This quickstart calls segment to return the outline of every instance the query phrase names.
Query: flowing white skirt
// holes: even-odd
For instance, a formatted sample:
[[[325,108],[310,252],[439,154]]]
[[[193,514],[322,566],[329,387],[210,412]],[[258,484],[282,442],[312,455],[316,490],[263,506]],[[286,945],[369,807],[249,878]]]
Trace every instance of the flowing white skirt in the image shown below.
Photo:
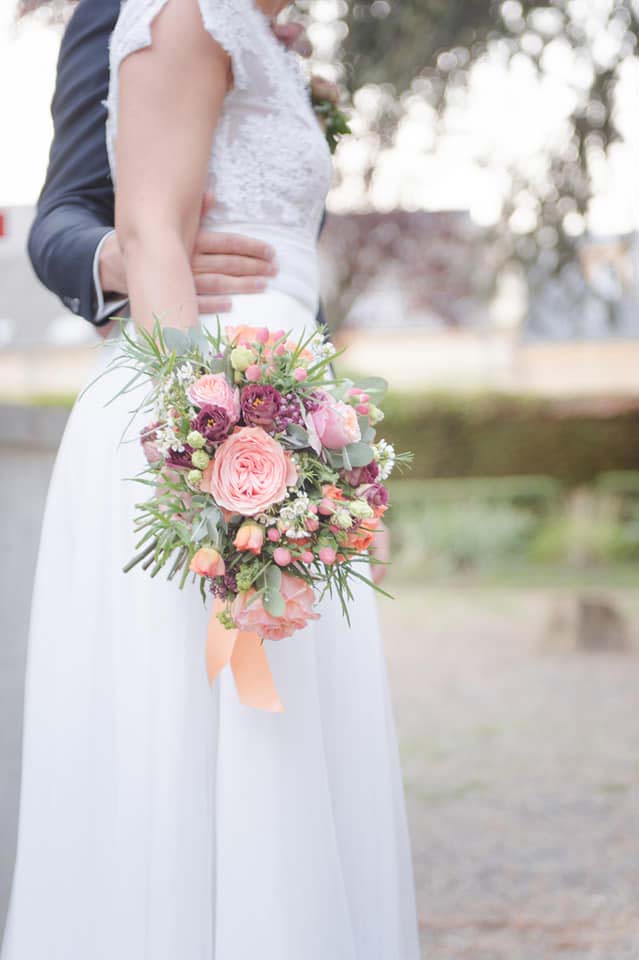
[[[374,597],[367,586],[357,587],[349,630],[336,601],[322,601],[321,619],[290,639],[267,645],[268,656],[285,712],[274,716],[240,705],[228,670],[210,689],[205,673],[204,644],[208,615],[193,584],[182,590],[139,569],[125,575],[120,570],[132,554],[131,520],[135,501],[144,498],[145,488],[122,479],[136,475],[144,463],[138,442],[119,443],[131,406],[130,398],[105,406],[119,384],[117,374],[98,382],[74,405],[51,480],[35,583],[28,661],[18,853],[2,960],[309,960],[418,960],[418,949],[411,864],[398,759]],[[257,298],[238,298],[230,321],[297,329],[313,324],[311,313],[289,296],[273,291]],[[104,346],[96,369],[103,368],[118,346]],[[134,438],[142,422],[138,417],[128,433]]]

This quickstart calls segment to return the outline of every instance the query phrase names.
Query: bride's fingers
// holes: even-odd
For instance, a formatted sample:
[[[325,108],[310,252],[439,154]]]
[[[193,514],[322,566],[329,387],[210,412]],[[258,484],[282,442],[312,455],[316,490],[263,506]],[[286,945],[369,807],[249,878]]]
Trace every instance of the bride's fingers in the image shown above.
[[[267,280],[262,277],[249,276],[245,277],[238,277],[216,274],[201,274],[194,277],[197,295],[227,296],[231,294],[247,294],[263,292],[267,287]]]
[[[222,254],[212,255],[201,255],[194,256],[192,263],[193,272],[195,276],[209,274],[213,274],[238,277],[247,276],[274,276],[279,271],[275,262],[252,257]]]

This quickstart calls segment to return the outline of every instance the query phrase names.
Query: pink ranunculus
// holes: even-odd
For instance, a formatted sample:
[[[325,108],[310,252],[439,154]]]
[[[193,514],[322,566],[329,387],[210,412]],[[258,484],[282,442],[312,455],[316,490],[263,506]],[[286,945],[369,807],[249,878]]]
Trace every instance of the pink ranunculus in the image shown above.
[[[239,390],[231,386],[223,373],[204,375],[188,387],[187,394],[192,403],[201,408],[218,406],[225,410],[232,424],[236,424],[240,418],[240,401]]]
[[[355,409],[350,405],[336,399],[324,390],[319,400],[319,406],[309,414],[322,445],[329,449],[339,449],[351,443],[361,440],[361,433]]]
[[[212,460],[204,472],[199,488],[211,494],[218,505],[228,511],[246,516],[255,516],[286,497],[288,487],[297,483],[297,470],[291,456],[261,427],[239,427],[221,444]]]
[[[302,579],[283,572],[280,591],[285,603],[285,614],[280,617],[274,617],[264,609],[261,596],[257,594],[254,588],[239,593],[233,602],[230,612],[239,630],[255,632],[264,639],[278,640],[290,636],[307,625],[308,621],[319,619],[319,614],[313,611],[314,593],[312,587]]]

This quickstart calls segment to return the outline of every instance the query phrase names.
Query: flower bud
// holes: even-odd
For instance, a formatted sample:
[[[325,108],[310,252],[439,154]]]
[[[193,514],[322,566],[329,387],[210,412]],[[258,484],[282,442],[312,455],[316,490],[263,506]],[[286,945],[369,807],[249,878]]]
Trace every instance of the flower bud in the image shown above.
[[[191,460],[194,467],[200,470],[204,470],[208,465],[210,461],[210,458],[204,450],[195,450],[191,457]]]
[[[328,546],[320,547],[319,554],[319,559],[324,563],[329,565],[334,563],[336,558],[336,552],[333,548]]]
[[[195,450],[202,449],[205,445],[205,439],[201,433],[196,430],[192,430],[187,437],[187,443]]]
[[[249,365],[253,363],[255,359],[255,353],[246,347],[242,346],[237,346],[231,351],[230,358],[231,364],[234,370],[241,372],[245,371]]]
[[[277,547],[273,553],[273,559],[278,566],[286,566],[291,563],[292,557],[290,550],[284,547]]]
[[[187,481],[189,485],[193,487],[198,488],[203,476],[202,471],[197,469],[192,469],[187,476]]]

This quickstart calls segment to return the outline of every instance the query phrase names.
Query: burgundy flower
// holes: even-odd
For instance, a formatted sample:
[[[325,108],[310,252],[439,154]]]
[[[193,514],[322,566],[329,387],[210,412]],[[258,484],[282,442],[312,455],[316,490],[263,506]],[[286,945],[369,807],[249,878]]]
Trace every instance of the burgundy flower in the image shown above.
[[[291,392],[282,397],[282,401],[276,422],[276,430],[286,430],[287,426],[292,423],[303,425],[304,421],[300,399],[294,392]]]
[[[214,405],[203,407],[191,424],[192,429],[198,431],[208,442],[216,442],[225,439],[229,432],[231,424],[227,411],[224,408]]]
[[[169,449],[166,459],[166,462],[174,466],[179,467],[192,468],[191,456],[193,452],[193,448],[186,443],[182,451],[178,451],[172,448]]]
[[[372,484],[377,479],[379,472],[377,461],[373,460],[365,466],[342,471],[342,476],[345,481],[352,486],[356,487],[363,483]]]
[[[260,427],[268,432],[276,429],[276,424],[282,402],[282,396],[276,388],[270,385],[249,384],[241,391],[241,408],[244,422],[247,426]]]
[[[369,504],[373,508],[386,506],[388,504],[389,496],[387,488],[381,484],[375,482],[358,487],[356,492],[358,497],[365,499]]]

